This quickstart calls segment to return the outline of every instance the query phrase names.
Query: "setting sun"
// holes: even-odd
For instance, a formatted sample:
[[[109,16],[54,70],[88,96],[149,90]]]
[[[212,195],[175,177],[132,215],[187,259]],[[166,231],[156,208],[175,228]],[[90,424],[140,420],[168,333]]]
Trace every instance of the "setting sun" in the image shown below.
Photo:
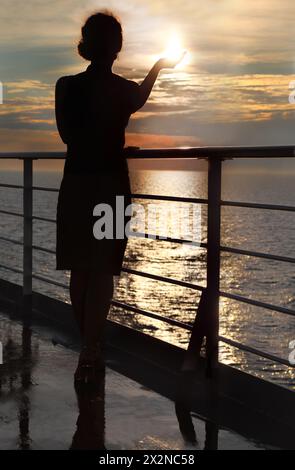
[[[175,34],[173,34],[170,38],[169,42],[168,42],[167,46],[162,55],[167,58],[172,60],[176,60],[182,56],[185,51],[185,54],[182,60],[177,64],[177,68],[181,66],[187,65],[189,62],[189,55],[181,43],[181,41],[179,35]]]

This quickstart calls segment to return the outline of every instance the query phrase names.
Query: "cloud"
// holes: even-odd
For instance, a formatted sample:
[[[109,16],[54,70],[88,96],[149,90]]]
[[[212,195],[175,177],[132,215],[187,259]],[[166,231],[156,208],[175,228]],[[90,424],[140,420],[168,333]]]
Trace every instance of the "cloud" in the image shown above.
[[[17,140],[16,137],[16,133],[14,129],[0,128],[1,152],[23,152],[61,151],[65,150],[65,146],[61,142],[56,131],[48,130],[31,129],[29,133],[26,129],[19,129],[17,132]]]
[[[183,136],[157,134],[135,133],[127,132],[126,137],[126,146],[133,146],[149,148],[175,147],[182,146],[196,146],[200,145],[200,141],[196,137],[188,136],[183,135]]]
[[[231,144],[229,138],[236,140],[237,134],[241,142],[252,138],[250,131],[256,134],[254,141],[258,141],[255,126],[246,125],[238,127],[237,123],[255,123],[270,121],[270,135],[263,133],[264,145],[274,141],[281,126],[286,125],[287,121],[294,125],[295,110],[288,100],[289,86],[292,76],[278,75],[248,75],[236,76],[172,73],[174,74],[163,74],[158,81],[148,103],[131,119],[128,130],[132,134],[139,134],[138,141],[143,140],[142,135],[164,135],[175,136],[175,145],[190,145],[179,143],[178,136],[188,136],[192,142],[196,141],[214,145],[222,144],[226,135],[227,144]],[[56,131],[54,115],[54,86],[39,80],[21,80],[7,83],[4,103],[0,108],[0,122],[2,128],[18,130],[48,130]],[[209,141],[206,129],[210,129],[211,135]],[[289,141],[293,139],[293,133],[289,135]],[[245,129],[245,136],[242,135],[241,129]],[[279,120],[280,126],[276,126]]]
[[[14,138],[9,146],[28,148],[30,137],[32,148],[36,148],[36,144],[54,146],[50,139],[57,137],[54,119],[54,84],[59,75],[76,73],[87,65],[76,55],[76,44],[79,38],[81,23],[91,11],[107,6],[119,15],[123,23],[125,45],[114,70],[130,79],[141,81],[157,55],[162,51],[171,32],[176,31],[182,39],[183,45],[192,53],[192,63],[183,70],[170,73],[162,72],[149,101],[143,109],[132,118],[128,131],[134,142],[152,146],[158,142],[169,146],[171,141],[180,146],[184,135],[188,142],[200,142],[213,145],[251,142],[269,144],[293,142],[294,108],[288,103],[289,85],[295,71],[295,42],[293,38],[293,20],[295,16],[295,3],[290,0],[221,0],[196,1],[192,0],[110,0],[106,3],[100,0],[85,0],[82,5],[80,0],[53,0],[49,3],[42,0],[29,0],[25,3],[19,0],[1,0],[0,46],[1,61],[4,65],[1,78],[4,83],[4,105],[0,106],[0,118],[1,126],[10,138],[13,131]]]
[[[73,45],[78,41],[81,24],[88,14],[95,10],[107,7],[119,15],[123,22],[126,53],[122,53],[122,64],[133,62],[135,66],[146,69],[153,55],[161,52],[170,33],[176,30],[183,39],[184,46],[192,52],[195,60],[194,66],[202,70],[226,71],[230,68],[238,72],[238,68],[256,64],[276,65],[281,63],[292,65],[295,52],[295,46],[293,38],[293,21],[295,14],[295,5],[293,0],[235,0],[209,0],[205,1],[185,0],[148,0],[110,0],[106,2],[99,0],[85,0],[82,5],[80,0],[52,0],[48,2],[41,0],[28,0],[24,3],[20,0],[1,0],[1,18],[0,41],[3,52],[7,46],[16,52],[25,46],[29,54],[33,55],[36,50],[55,51],[59,48],[72,49],[71,61],[78,63]]]

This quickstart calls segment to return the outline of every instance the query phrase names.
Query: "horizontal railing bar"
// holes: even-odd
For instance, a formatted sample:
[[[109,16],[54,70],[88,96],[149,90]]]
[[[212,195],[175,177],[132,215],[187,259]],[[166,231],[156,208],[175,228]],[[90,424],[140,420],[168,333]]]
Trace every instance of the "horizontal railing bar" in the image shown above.
[[[165,277],[162,276],[135,270],[128,268],[122,267],[121,271],[129,274],[147,278],[163,282],[168,283],[195,290],[201,291],[205,290],[205,287],[198,285],[179,280],[174,279]]]
[[[2,236],[0,236],[0,240],[6,242],[14,244],[21,246],[23,246],[23,241],[20,241],[13,239]]]
[[[13,211],[0,210],[0,213],[5,215],[16,216],[14,217],[19,217],[23,218],[23,214],[19,213],[11,212]]]
[[[0,264],[0,269],[3,269],[11,271],[18,274],[23,274],[23,271],[16,268],[15,268],[8,266]]]
[[[163,282],[168,283],[195,290],[202,291],[206,288],[205,287],[187,282],[153,274],[135,270],[129,268],[123,267],[122,272],[147,278]],[[225,292],[220,292],[220,296],[227,298],[252,305],[281,313],[290,315],[295,317],[295,311],[293,310],[278,306],[247,298],[238,295]],[[55,254],[56,251],[34,245],[33,249],[39,250],[51,254]]]
[[[54,219],[46,218],[37,216],[33,216],[32,219],[33,220],[44,221],[42,222],[56,223],[56,220]]]
[[[253,203],[230,201],[221,201],[221,205],[225,206],[249,208],[271,210],[286,211],[291,212],[295,212],[295,206],[277,205],[265,204]],[[172,201],[179,202],[193,203],[202,204],[207,204],[208,200],[204,198],[194,198],[170,196],[156,195],[142,194],[136,193],[131,195],[132,198],[152,200]],[[40,187],[34,186],[32,190],[51,192],[59,192],[59,188],[44,187]],[[13,185],[8,185],[0,184],[0,187],[5,187],[19,189],[23,189],[23,186]]]
[[[150,312],[141,309],[122,302],[116,300],[112,300],[112,305],[121,308],[137,313],[146,317],[152,318],[174,326],[177,326],[187,330],[192,330],[191,326],[182,322],[163,316]]]
[[[276,146],[278,147],[262,146],[251,147],[245,146],[227,146],[223,147],[213,146],[208,147],[202,147],[174,148],[143,149],[145,148],[130,147],[125,149],[125,153],[128,158],[174,158],[178,157],[195,158],[220,158],[225,159],[230,158],[293,158],[295,155],[293,146]]]
[[[246,146],[214,146],[206,146],[202,147],[189,147],[185,148],[181,147],[173,148],[151,148],[128,147],[124,149],[124,155],[128,158],[215,158],[220,158],[224,159],[229,158],[295,158],[294,146],[258,146],[254,147]],[[0,152],[0,159],[65,159],[66,155],[65,152]]]
[[[41,252],[46,252],[46,253],[55,255],[56,254],[56,250],[53,250],[39,246],[35,245],[32,245],[32,249],[34,250],[43,251]]]
[[[263,209],[284,211],[295,212],[295,207],[293,206],[266,204],[252,203],[233,201],[220,201],[223,206],[241,207],[248,208]],[[156,195],[143,194],[135,193],[130,195],[132,198],[152,200],[158,200],[169,201],[182,202],[202,204],[207,204],[208,200],[205,198],[193,198],[172,196]],[[52,192],[59,192],[59,188],[46,187],[40,186],[33,186],[33,190],[39,191]],[[3,187],[19,189],[23,189],[23,186],[18,185],[0,184],[0,187]]]
[[[132,198],[141,199],[156,200],[167,201],[184,202],[189,203],[208,204],[208,199],[196,198],[181,197],[171,196],[155,195],[143,194],[136,193],[131,195]]]
[[[181,327],[190,331],[192,328],[191,326],[179,321],[160,316],[151,312],[146,311],[115,300],[112,300],[112,305],[122,308],[126,308],[126,309],[145,316],[156,319],[175,326]],[[32,277],[37,280],[61,287],[67,289],[70,287],[64,283],[60,283],[51,279],[35,274],[33,274]]]
[[[33,186],[32,189],[36,191],[40,191],[53,192],[59,192],[59,189],[57,188],[38,186]]]
[[[186,323],[164,317],[130,305],[119,301],[113,300],[112,303],[115,306],[119,307],[147,317],[156,319],[165,323],[180,327],[181,328],[188,331],[192,331],[192,326]],[[281,358],[277,356],[269,354],[258,349],[243,344],[222,336],[219,336],[219,341],[223,342],[236,348],[237,349],[245,351],[270,360],[276,363],[280,363],[289,367],[295,367],[291,365],[288,361]]]
[[[249,208],[256,209],[275,210],[282,211],[295,212],[295,207],[293,206],[279,205],[270,204],[254,203],[241,202],[233,201],[221,201],[221,205],[223,206],[236,207]]]
[[[271,260],[282,262],[295,263],[295,258],[287,257],[278,255],[274,255],[265,253],[257,252],[246,250],[230,247],[225,246],[221,246],[220,248],[222,252],[224,252],[236,254],[240,255],[266,259]]]
[[[295,259],[293,258],[276,255],[273,255],[264,253],[256,252],[229,247],[221,246],[221,251],[224,252],[253,257],[260,258],[282,262],[288,262],[293,264],[295,263]],[[33,245],[33,249],[37,250],[44,251],[51,254],[55,254],[55,251],[35,245]],[[193,284],[187,283],[183,281],[176,281],[184,284],[179,284],[185,287],[192,288]],[[141,275],[145,274],[147,278],[149,275],[150,277],[155,276],[150,274],[144,273],[139,274],[139,272],[135,271],[131,273]],[[40,220],[48,222],[56,222],[50,219],[39,218],[36,220]],[[199,244],[201,245],[196,245],[202,248],[206,248],[208,244],[204,243]],[[0,240],[9,241],[14,242],[14,240],[6,239],[4,237],[0,237]],[[19,241],[18,244],[23,245]],[[145,237],[137,237],[140,238],[147,238]],[[177,242],[181,242],[178,239]],[[130,270],[130,272],[134,270]]]
[[[19,189],[23,189],[23,186],[22,185],[18,185],[8,184],[0,183],[0,187],[6,188]]]
[[[155,195],[143,194],[136,193],[131,195],[132,198],[142,199],[155,200],[167,201],[184,202],[190,203],[207,204],[208,200],[207,199],[199,198],[178,197],[174,196]],[[38,191],[59,192],[58,188],[45,187],[41,187],[35,186],[31,189]]]
[[[135,270],[129,268],[123,267],[122,271],[129,274],[136,275],[171,284],[178,285],[182,287],[189,288],[194,290],[203,291],[205,287],[187,282],[153,274]],[[295,316],[295,311],[293,310],[278,306],[247,298],[238,295],[220,291],[220,295],[223,297],[238,301],[244,303],[274,311],[288,315]],[[53,250],[35,245],[33,245],[33,249],[45,252],[49,254],[55,254],[55,251]],[[4,237],[0,237],[0,240],[22,245],[22,242],[21,242]]]
[[[263,308],[281,313],[292,316],[295,316],[295,310],[289,309],[283,307],[277,306],[259,301],[250,299],[239,295],[224,292],[220,291],[220,296],[226,298],[251,305]]]
[[[188,240],[169,237],[162,238],[160,237],[165,237],[164,236],[141,232],[133,232],[132,235],[131,239],[133,238],[137,238],[148,239],[167,242],[181,244],[187,244],[192,246],[196,246],[200,248],[206,248],[208,244],[204,243],[201,243]]]
[[[295,365],[292,365],[289,361],[279,357],[249,346],[248,346],[225,337],[219,336],[219,340],[222,342],[234,347],[237,349],[254,354],[254,355],[268,359],[276,363],[280,363],[286,366],[290,367],[295,368]]]
[[[54,285],[67,289],[70,287],[64,283],[60,283],[51,279],[38,275],[34,274],[31,276],[35,279]],[[120,305],[116,305],[123,308],[125,307],[134,311],[136,310],[137,313],[145,314],[145,311],[137,308],[135,307],[131,307],[129,308],[128,304],[120,303]],[[173,324],[178,326],[185,325],[180,322],[175,321],[177,320],[173,320],[167,319],[170,321],[168,322],[173,322]],[[149,312],[146,313],[149,313],[154,318],[158,317],[162,319],[163,317],[157,315]],[[117,302],[115,303],[119,304],[119,302],[113,300],[112,303]]]
[[[0,155],[0,159],[18,159],[22,160],[27,159],[35,160],[42,159],[65,159],[66,157],[66,153],[64,152],[45,152],[42,151],[38,152],[1,152]]]
[[[69,289],[69,286],[63,283],[58,282],[48,278],[35,274],[34,275],[33,273],[32,278],[49,284],[51,284],[62,288]]]

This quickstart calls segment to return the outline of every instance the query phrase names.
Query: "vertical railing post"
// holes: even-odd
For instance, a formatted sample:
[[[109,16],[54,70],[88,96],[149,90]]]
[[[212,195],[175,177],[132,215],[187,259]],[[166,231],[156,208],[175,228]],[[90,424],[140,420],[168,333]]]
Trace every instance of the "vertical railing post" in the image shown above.
[[[23,158],[23,216],[24,214],[23,223],[23,308],[30,311],[32,306],[32,254],[33,232],[33,223],[32,219],[33,213],[33,160],[30,158]]]
[[[219,301],[220,279],[220,251],[221,229],[221,193],[222,171],[222,160],[219,158],[209,158],[208,179],[208,223],[207,227],[208,231],[207,238],[207,302],[206,314],[207,316],[206,341],[206,353],[209,366],[216,367],[218,363],[218,348],[219,326]]]
[[[218,362],[219,313],[219,297],[220,275],[220,239],[221,217],[221,191],[222,169],[222,163],[221,159],[212,157],[208,159],[208,205],[207,228],[207,287],[203,290],[199,304],[188,347],[182,367],[183,371],[197,369],[204,338],[206,338],[207,376],[212,376],[213,369],[216,369]]]

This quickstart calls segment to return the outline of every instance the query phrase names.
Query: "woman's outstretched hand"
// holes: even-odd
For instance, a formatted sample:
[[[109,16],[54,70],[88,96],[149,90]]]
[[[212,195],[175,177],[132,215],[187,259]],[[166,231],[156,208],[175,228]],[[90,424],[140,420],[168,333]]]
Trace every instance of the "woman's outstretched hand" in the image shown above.
[[[161,69],[169,68],[173,68],[182,61],[185,55],[186,55],[186,51],[183,51],[176,59],[166,58],[162,58],[157,61],[147,75],[141,84],[139,88],[140,95],[139,97],[137,109],[143,106],[146,102],[150,94],[156,80]]]
[[[173,68],[181,62],[185,56],[187,52],[188,51],[183,51],[181,55],[175,59],[176,58],[170,59],[172,58],[163,58],[159,59],[158,64],[158,65],[160,69],[169,68]]]

